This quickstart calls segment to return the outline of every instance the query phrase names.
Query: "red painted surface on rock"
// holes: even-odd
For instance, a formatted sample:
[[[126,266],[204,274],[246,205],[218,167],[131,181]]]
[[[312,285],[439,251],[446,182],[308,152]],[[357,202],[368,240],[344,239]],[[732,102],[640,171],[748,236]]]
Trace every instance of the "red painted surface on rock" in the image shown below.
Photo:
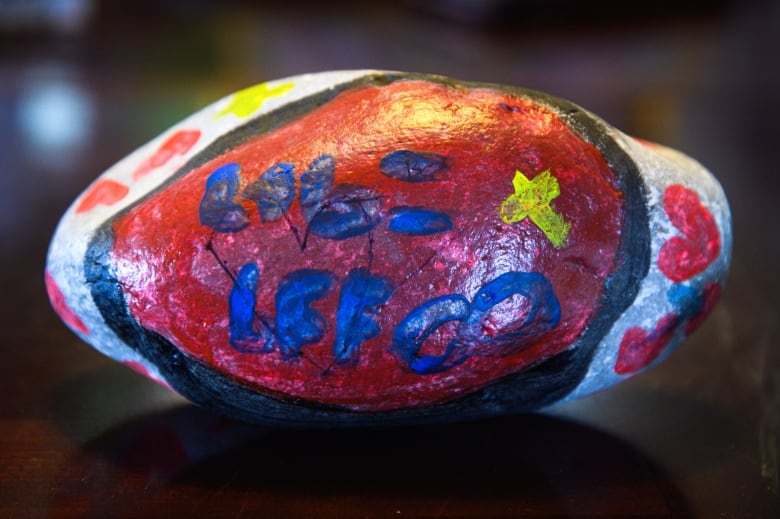
[[[597,149],[574,134],[551,110],[525,99],[483,89],[460,89],[419,81],[401,81],[382,87],[360,87],[340,93],[334,100],[269,134],[256,137],[180,178],[172,185],[130,210],[113,224],[116,236],[113,259],[132,314],[142,325],[163,335],[181,350],[257,391],[366,410],[387,410],[446,401],[561,352],[579,337],[599,307],[605,278],[618,267],[615,257],[623,220],[623,201],[614,176]],[[199,223],[198,212],[206,180],[216,168],[234,162],[241,164],[241,190],[275,163],[293,164],[297,181],[311,162],[326,152],[335,156],[335,184],[362,185],[380,194],[382,215],[399,206],[427,207],[451,217],[451,231],[427,236],[411,236],[390,232],[383,222],[370,234],[334,242],[311,234],[304,251],[294,239],[289,224],[306,229],[298,198],[292,203],[287,218],[262,223],[255,202],[238,196],[234,199],[249,213],[250,225],[240,232],[218,233]],[[422,375],[407,370],[390,350],[393,331],[410,311],[434,297],[459,293],[471,300],[483,284],[509,271],[542,272],[551,282],[562,309],[560,323],[540,341],[506,356],[475,356],[441,373]],[[229,345],[228,297],[234,282],[219,263],[218,256],[234,277],[244,264],[253,262],[259,267],[256,313],[273,320],[275,294],[281,279],[297,268],[327,270],[337,281],[337,287],[311,305],[324,316],[327,331],[319,343],[304,346],[301,358],[285,359],[278,353],[241,353]],[[357,266],[389,279],[396,289],[375,318],[382,332],[362,344],[358,362],[336,366],[332,360],[339,284]],[[511,183],[517,169],[531,179],[549,168],[562,193],[549,204],[572,226],[563,246],[557,249],[529,218],[509,225],[499,217],[499,206],[514,191]],[[403,182],[380,173],[378,165],[384,155],[402,149],[446,155],[449,169],[431,182]],[[493,310],[488,326],[500,327],[523,318],[529,306],[516,296],[517,305],[501,304]],[[426,339],[424,353],[441,353],[455,331],[447,324]]]
[[[56,281],[47,270],[45,274],[45,284],[48,296],[51,303],[58,315],[73,329],[85,334],[91,333],[88,328],[73,310],[67,304],[60,288]]]
[[[719,230],[710,212],[701,202],[697,192],[677,184],[667,187],[664,194],[664,209],[670,220],[682,235],[671,238],[663,245],[659,253],[658,267],[667,277],[676,282],[684,281],[703,271],[717,258],[720,252],[721,243]]]

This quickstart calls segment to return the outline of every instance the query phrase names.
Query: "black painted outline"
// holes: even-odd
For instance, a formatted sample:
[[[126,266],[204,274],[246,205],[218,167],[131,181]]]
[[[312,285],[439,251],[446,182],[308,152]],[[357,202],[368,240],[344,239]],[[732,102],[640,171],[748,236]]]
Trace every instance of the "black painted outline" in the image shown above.
[[[111,271],[110,253],[114,240],[112,223],[131,209],[126,208],[102,224],[92,238],[85,254],[85,276],[95,303],[105,321],[118,337],[157,367],[165,380],[181,394],[197,404],[215,409],[228,416],[251,422],[291,426],[377,425],[458,421],[533,410],[557,402],[574,389],[584,377],[597,347],[612,325],[633,302],[650,265],[650,234],[644,183],[634,162],[609,134],[606,123],[572,103],[539,92],[501,85],[461,82],[438,76],[398,73],[370,73],[365,76],[294,102],[256,118],[224,135],[191,159],[164,183],[133,205],[141,203],[186,173],[218,156],[226,149],[237,146],[260,134],[269,132],[325,104],[343,91],[360,86],[383,86],[397,81],[420,80],[443,84],[455,88],[486,88],[524,98],[552,109],[582,138],[599,149],[620,184],[626,213],[617,254],[618,268],[606,281],[603,304],[584,332],[569,349],[522,371],[506,376],[460,398],[423,407],[379,412],[364,412],[293,398],[270,391],[259,393],[183,353],[164,337],[143,327],[132,318],[126,305],[121,285]]]

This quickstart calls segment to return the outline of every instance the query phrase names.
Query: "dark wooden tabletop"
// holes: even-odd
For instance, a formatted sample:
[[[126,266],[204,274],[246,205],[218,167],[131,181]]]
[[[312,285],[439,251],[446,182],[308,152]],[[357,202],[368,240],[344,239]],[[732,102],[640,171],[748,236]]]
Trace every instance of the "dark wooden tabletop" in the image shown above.
[[[78,517],[698,517],[759,518],[780,517],[780,335],[778,331],[780,236],[777,219],[780,100],[780,8],[777,2],[639,2],[630,10],[621,3],[543,2],[307,2],[294,5],[240,2],[0,2],[0,324],[0,518]],[[537,414],[446,426],[315,430],[269,429],[230,421],[191,404],[91,349],[63,326],[47,302],[43,280],[45,251],[60,214],[97,174],[180,119],[225,94],[254,83],[304,72],[348,68],[381,68],[438,73],[461,79],[505,83],[537,89],[574,101],[631,134],[682,149],[709,167],[724,185],[734,214],[735,246],[731,274],[722,300],[707,323],[662,365],[611,390]]]

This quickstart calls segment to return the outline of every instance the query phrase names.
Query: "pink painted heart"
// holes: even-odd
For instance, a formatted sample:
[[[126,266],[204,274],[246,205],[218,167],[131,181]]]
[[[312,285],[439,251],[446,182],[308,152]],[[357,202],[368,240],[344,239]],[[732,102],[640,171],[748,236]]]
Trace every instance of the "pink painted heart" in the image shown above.
[[[110,206],[117,202],[126,196],[130,189],[123,184],[113,180],[107,179],[101,179],[96,182],[86,193],[79,204],[76,209],[76,213],[81,213],[89,211],[100,205]]]
[[[665,211],[671,222],[683,235],[670,238],[661,248],[658,260],[659,269],[671,280],[678,282],[688,279],[701,272],[717,258],[720,252],[721,242],[719,230],[710,212],[701,202],[697,193],[681,185],[672,185],[666,188],[663,202]]]
[[[626,375],[634,373],[647,366],[657,358],[669,342],[679,321],[679,316],[673,313],[667,315],[660,319],[653,330],[649,333],[640,327],[629,328],[625,333],[620,343],[617,360],[614,369],[617,374]]]

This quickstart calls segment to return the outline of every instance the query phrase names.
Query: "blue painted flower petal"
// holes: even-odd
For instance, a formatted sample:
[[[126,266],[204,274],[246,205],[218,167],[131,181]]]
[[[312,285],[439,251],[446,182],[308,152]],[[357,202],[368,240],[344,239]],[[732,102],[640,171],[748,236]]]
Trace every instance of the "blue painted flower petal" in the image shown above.
[[[418,182],[439,180],[436,176],[437,173],[444,171],[448,167],[445,156],[439,154],[427,152],[415,152],[405,149],[389,153],[382,158],[380,162],[379,168],[382,173],[392,178],[409,182]]]
[[[241,170],[239,163],[228,163],[221,166],[216,169],[211,173],[206,182],[206,187],[207,191],[214,189],[218,184],[225,183],[229,186],[230,189],[234,194],[237,189],[239,184],[239,174]]]
[[[420,207],[410,207],[405,206],[393,208],[390,212],[390,219],[388,225],[389,230],[398,233],[419,236],[442,233],[451,230],[452,226],[451,219],[446,214]]]
[[[199,207],[199,220],[201,224],[210,227],[215,231],[228,233],[240,231],[249,225],[248,217],[245,209],[234,201],[235,194],[239,184],[239,176],[240,166],[236,163],[229,163],[218,168],[210,174],[206,182],[206,189]]]
[[[324,154],[316,159],[309,165],[309,169],[301,175],[300,184],[301,182],[300,202],[303,214],[306,220],[310,221],[325,199],[334,182],[335,159],[332,155]]]
[[[381,221],[380,208],[380,197],[368,188],[346,184],[342,184],[333,189],[317,211],[312,217],[309,225],[309,229],[311,233],[322,238],[337,240],[343,240],[364,234],[370,231]]]
[[[258,207],[261,218],[264,222],[272,222],[278,220],[289,208],[295,198],[295,181],[293,172],[294,166],[290,164],[277,163],[264,172],[256,181],[245,188],[244,196],[255,201]]]

